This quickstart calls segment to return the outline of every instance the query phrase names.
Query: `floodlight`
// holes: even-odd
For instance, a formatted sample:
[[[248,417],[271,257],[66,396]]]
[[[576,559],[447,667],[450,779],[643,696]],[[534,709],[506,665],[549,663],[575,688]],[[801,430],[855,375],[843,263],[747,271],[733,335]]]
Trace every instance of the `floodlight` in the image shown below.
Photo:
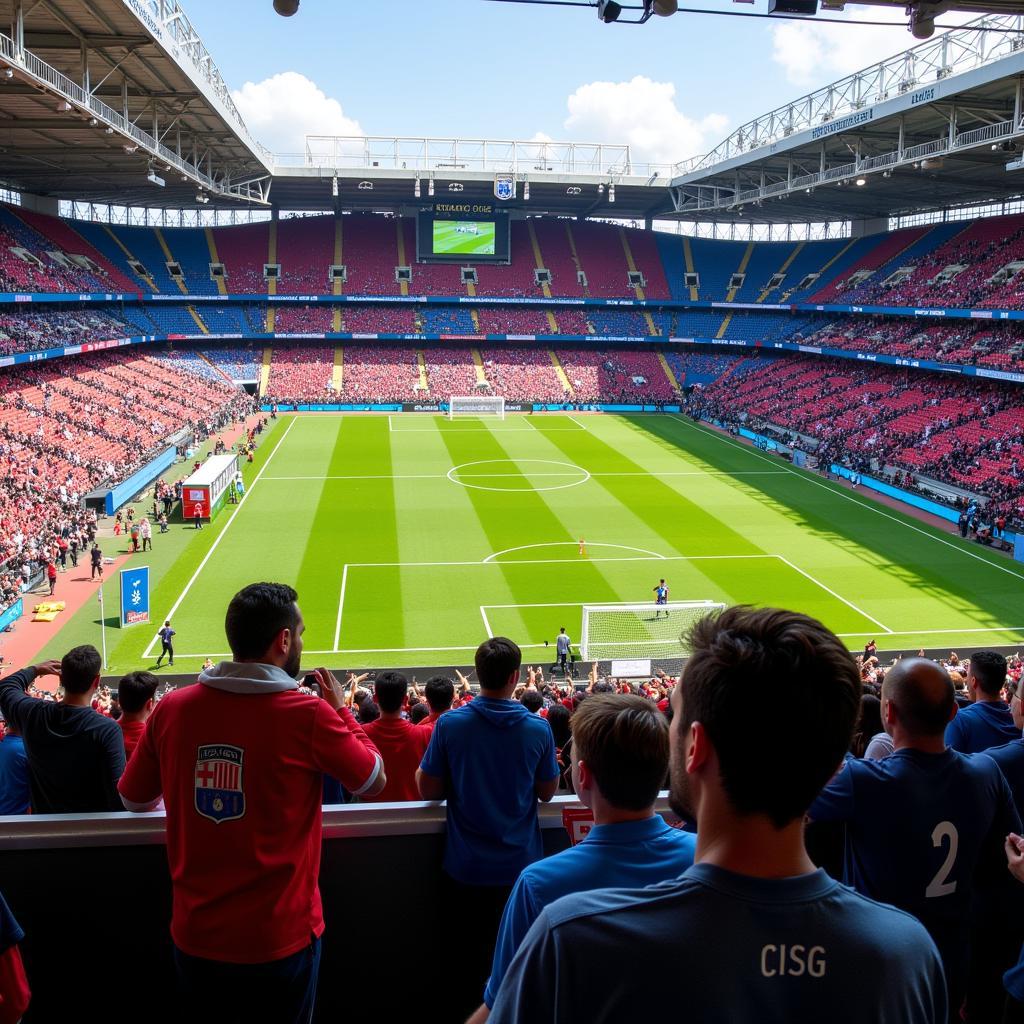
[[[421,184],[419,176],[417,176],[414,181],[414,196],[419,199],[421,195]]]
[[[165,187],[165,180],[157,175],[151,167],[147,175],[147,181],[159,187]]]
[[[139,148],[137,144],[131,143],[127,143],[123,145],[124,151],[129,154],[134,154]]]
[[[527,178],[524,182],[524,188],[523,195],[524,201],[528,201],[530,197],[530,184]]]
[[[66,101],[62,101],[57,104],[57,112],[64,113],[69,112],[73,109],[71,104]]]
[[[614,183],[610,183],[608,190],[608,203],[615,203],[615,187]]]
[[[866,179],[862,176],[856,179],[856,185],[860,187],[866,185]]]
[[[676,13],[678,9],[678,0],[655,0],[651,6],[654,15],[663,17],[667,17]]]
[[[433,197],[434,195],[434,180],[432,175],[428,180],[428,196]]]
[[[14,73],[12,69],[8,67],[3,70],[3,76],[7,79],[11,79],[14,77]]]

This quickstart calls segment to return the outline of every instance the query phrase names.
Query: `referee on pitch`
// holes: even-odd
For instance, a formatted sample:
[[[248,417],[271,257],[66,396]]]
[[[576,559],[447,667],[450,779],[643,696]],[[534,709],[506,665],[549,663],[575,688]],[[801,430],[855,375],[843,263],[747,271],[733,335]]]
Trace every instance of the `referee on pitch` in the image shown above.
[[[564,626],[560,628],[560,632],[556,638],[556,661],[551,667],[552,672],[555,668],[560,668],[564,678],[568,678],[568,671],[567,662],[570,652],[571,644],[571,640],[567,634]]]

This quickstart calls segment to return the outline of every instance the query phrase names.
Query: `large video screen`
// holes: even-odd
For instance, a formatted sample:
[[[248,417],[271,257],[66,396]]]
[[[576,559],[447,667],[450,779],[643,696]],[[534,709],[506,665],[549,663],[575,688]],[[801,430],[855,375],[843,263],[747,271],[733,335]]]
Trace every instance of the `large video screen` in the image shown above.
[[[510,227],[508,213],[484,202],[439,201],[432,208],[419,210],[417,217],[417,236],[416,255],[419,262],[455,262],[466,265],[489,262],[508,262],[510,257]]]
[[[433,220],[432,251],[434,255],[442,256],[460,254],[495,256],[496,232],[495,221],[445,220]]]

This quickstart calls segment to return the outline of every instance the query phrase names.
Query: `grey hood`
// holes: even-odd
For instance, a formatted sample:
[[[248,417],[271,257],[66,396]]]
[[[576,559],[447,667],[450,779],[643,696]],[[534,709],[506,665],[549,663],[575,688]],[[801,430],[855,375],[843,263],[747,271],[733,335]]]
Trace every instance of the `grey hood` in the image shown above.
[[[199,674],[199,683],[226,692],[238,694],[251,694],[272,693],[298,689],[298,684],[296,680],[279,667],[261,663],[241,663],[230,661],[223,661]]]

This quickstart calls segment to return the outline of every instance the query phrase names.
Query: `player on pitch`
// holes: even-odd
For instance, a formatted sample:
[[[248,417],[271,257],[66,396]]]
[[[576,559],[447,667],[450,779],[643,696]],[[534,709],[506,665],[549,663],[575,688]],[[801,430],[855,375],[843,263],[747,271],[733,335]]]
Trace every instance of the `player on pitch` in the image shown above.
[[[586,556],[586,541],[582,536],[579,541],[579,556]]]
[[[661,579],[658,584],[652,591],[656,594],[656,618],[660,617],[660,612],[657,608],[657,606],[667,605],[668,600],[669,588],[667,587],[665,579]],[[665,610],[666,618],[670,614]]]

